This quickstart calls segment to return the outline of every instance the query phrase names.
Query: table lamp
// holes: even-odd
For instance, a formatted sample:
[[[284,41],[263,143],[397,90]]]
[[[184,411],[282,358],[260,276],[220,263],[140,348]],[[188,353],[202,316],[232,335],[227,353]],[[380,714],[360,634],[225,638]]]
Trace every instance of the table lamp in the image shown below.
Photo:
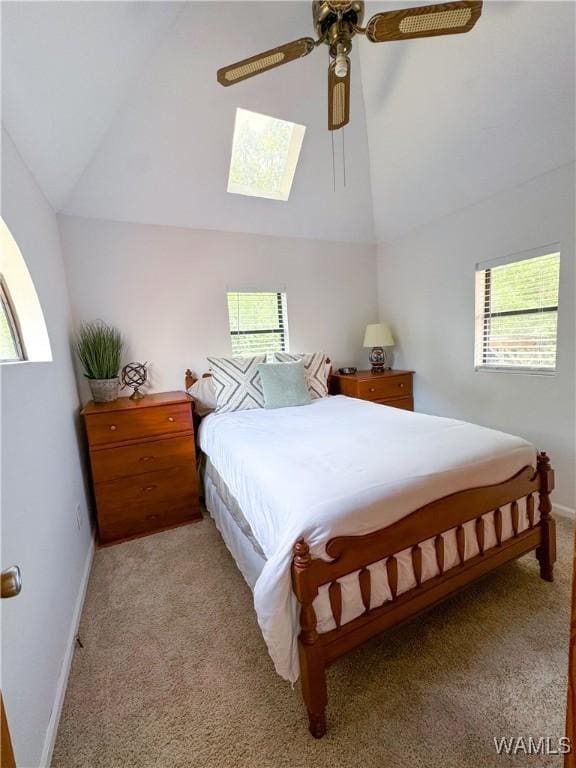
[[[390,362],[390,356],[384,348],[394,346],[395,342],[388,324],[385,323],[367,324],[363,345],[366,348],[372,348],[369,357],[372,373],[380,373],[391,368]]]

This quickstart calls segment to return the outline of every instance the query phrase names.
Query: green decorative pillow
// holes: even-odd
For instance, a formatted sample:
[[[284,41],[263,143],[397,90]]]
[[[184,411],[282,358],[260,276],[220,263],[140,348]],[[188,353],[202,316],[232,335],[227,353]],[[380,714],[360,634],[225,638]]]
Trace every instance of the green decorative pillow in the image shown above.
[[[271,409],[293,406],[300,406],[310,403],[310,397],[306,381],[303,361],[298,362],[262,364],[258,366],[264,397],[264,408]]]

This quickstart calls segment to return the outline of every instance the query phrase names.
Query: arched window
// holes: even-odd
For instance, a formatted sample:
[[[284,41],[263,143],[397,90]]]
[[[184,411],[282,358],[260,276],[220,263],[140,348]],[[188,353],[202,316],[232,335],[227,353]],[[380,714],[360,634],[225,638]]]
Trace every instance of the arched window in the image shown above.
[[[52,356],[47,329],[40,303],[28,269],[17,244],[4,221],[0,217],[0,363],[12,363],[22,361],[52,361]]]
[[[15,312],[11,302],[3,276],[0,276],[0,362],[11,362],[25,359],[25,354],[20,331]]]

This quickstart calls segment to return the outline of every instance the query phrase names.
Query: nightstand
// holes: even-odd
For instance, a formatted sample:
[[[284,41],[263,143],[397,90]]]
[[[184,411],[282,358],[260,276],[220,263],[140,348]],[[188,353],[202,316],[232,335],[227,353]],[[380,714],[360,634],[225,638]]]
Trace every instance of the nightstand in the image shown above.
[[[340,394],[349,396],[412,411],[414,407],[413,398],[413,371],[390,370],[375,374],[368,370],[346,375],[336,373],[332,375],[330,381],[330,390],[332,394]]]
[[[191,399],[183,391],[147,395],[137,402],[124,397],[110,403],[89,403],[83,410],[88,440],[100,543],[106,544],[147,534],[193,521],[201,518],[197,476]]]

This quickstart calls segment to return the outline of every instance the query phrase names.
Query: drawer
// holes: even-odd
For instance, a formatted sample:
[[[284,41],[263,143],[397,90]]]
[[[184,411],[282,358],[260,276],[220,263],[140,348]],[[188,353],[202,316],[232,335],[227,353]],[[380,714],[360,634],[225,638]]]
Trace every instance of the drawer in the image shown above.
[[[105,544],[124,539],[151,533],[170,527],[197,520],[202,518],[200,507],[196,497],[185,496],[158,503],[154,507],[142,506],[127,506],[122,515],[111,518],[99,518],[98,523],[100,543]]]
[[[93,413],[86,416],[86,423],[90,446],[113,443],[165,434],[170,434],[192,429],[192,409],[188,403],[144,408],[132,411],[107,411],[100,413]]]
[[[92,479],[97,483],[159,470],[167,470],[175,466],[183,465],[195,469],[195,452],[194,441],[191,435],[151,441],[119,447],[98,449],[91,452]]]
[[[379,400],[375,402],[392,407],[398,408],[406,410],[413,411],[414,409],[412,396],[405,398],[398,398],[383,400]]]
[[[162,470],[95,484],[95,493],[99,520],[107,520],[112,521],[127,514],[127,510],[148,510],[159,504],[187,497],[194,499],[198,497],[198,484],[195,464],[174,467],[168,470]]]
[[[378,401],[379,400],[391,397],[412,397],[412,377],[410,374],[386,377],[381,377],[375,376],[373,379],[358,381],[358,396],[363,399]]]

